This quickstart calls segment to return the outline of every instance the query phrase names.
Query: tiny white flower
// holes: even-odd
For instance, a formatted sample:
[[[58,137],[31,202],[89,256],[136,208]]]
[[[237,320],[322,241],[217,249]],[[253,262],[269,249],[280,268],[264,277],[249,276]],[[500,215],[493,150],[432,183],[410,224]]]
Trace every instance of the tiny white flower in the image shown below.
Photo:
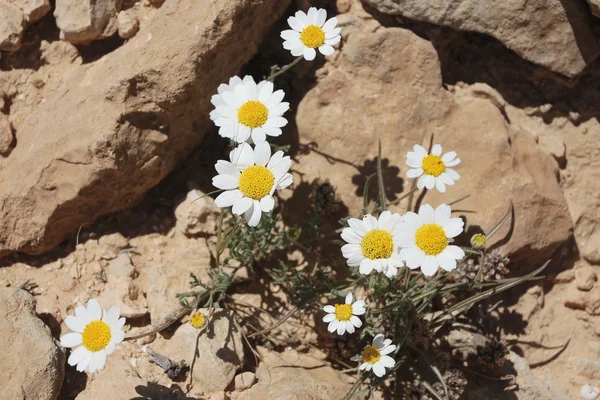
[[[461,160],[454,151],[448,152],[442,155],[442,147],[438,144],[434,144],[431,154],[428,154],[425,148],[419,145],[415,145],[412,152],[407,152],[406,163],[410,168],[406,174],[408,178],[415,178],[419,177],[417,184],[419,190],[424,188],[431,189],[435,186],[442,193],[446,191],[446,185],[453,185],[455,181],[459,180],[460,176],[457,172],[450,168],[459,164]]]
[[[449,245],[453,238],[459,235],[463,230],[464,222],[459,218],[451,218],[451,207],[445,204],[440,205],[434,210],[430,205],[426,204],[420,207],[418,214],[410,211],[403,216],[404,222],[398,227],[399,235],[400,255],[410,269],[421,268],[422,273],[426,276],[433,276],[440,267],[448,272],[456,268],[457,262],[466,255],[460,247],[453,245]]]
[[[215,165],[218,175],[212,179],[214,187],[226,190],[215,199],[215,204],[219,207],[232,207],[232,214],[239,215],[244,214],[249,226],[257,226],[260,221],[262,212],[270,212],[274,207],[274,201],[273,192],[284,189],[293,183],[293,176],[288,172],[291,166],[291,160],[289,156],[284,156],[283,151],[279,151],[271,156],[271,148],[267,142],[261,142],[253,148],[247,143],[243,143],[230,152],[230,161],[220,160]]]
[[[326,21],[327,15],[325,10],[311,7],[306,15],[303,11],[297,11],[294,17],[288,17],[288,24],[293,29],[281,31],[281,37],[285,40],[283,46],[286,50],[290,50],[292,55],[297,57],[301,55],[307,60],[310,61],[314,59],[316,55],[316,48],[322,54],[326,56],[333,54],[335,49],[332,46],[340,42],[341,38],[340,34],[341,28],[336,28],[338,20],[334,17]]]
[[[588,384],[587,384],[582,387],[580,391],[580,395],[582,400],[595,400],[599,398],[600,396],[600,390],[598,387],[594,387]]]
[[[212,96],[211,103],[216,107],[210,114],[211,119],[219,129],[219,133],[222,137],[232,139],[238,143],[242,143],[251,140],[255,143],[265,142],[267,136],[279,137],[282,133],[281,127],[287,125],[288,121],[282,116],[289,108],[289,103],[282,101],[285,93],[281,90],[274,91],[274,83],[267,81],[262,81],[257,84],[251,76],[245,76],[243,80],[235,76],[230,79],[229,84],[221,84],[218,89],[218,94]]]
[[[359,369],[369,371],[372,369],[376,376],[383,377],[386,373],[386,368],[390,369],[394,367],[395,363],[394,359],[388,355],[396,350],[396,345],[391,345],[392,341],[389,339],[385,339],[384,334],[378,334],[373,340],[372,345],[367,345],[363,350],[360,355],[353,356],[350,360],[361,362]]]
[[[98,371],[104,367],[107,356],[113,352],[118,344],[123,341],[125,335],[123,328],[126,318],[120,318],[120,311],[118,307],[114,306],[107,311],[103,310],[99,303],[96,299],[90,299],[87,304],[87,308],[80,305],[75,308],[75,316],[70,315],[66,317],[65,323],[72,332],[61,336],[61,346],[70,348],[77,347],[69,356],[68,363],[72,366],[76,365],[77,371],[83,371],[87,368],[90,373]]]
[[[336,330],[338,335],[343,335],[346,331],[351,334],[355,332],[355,328],[360,328],[362,325],[362,321],[356,316],[365,314],[365,301],[359,300],[353,303],[353,297],[351,293],[348,293],[343,304],[328,305],[323,307],[323,311],[329,313],[323,317],[323,322],[328,323],[328,331],[332,333]]]
[[[397,229],[403,218],[398,214],[385,211],[380,214],[379,219],[367,214],[362,220],[353,218],[348,220],[349,227],[343,230],[341,236],[348,244],[342,246],[342,252],[347,261],[347,266],[359,266],[359,273],[366,275],[370,274],[373,270],[384,273],[388,278],[397,275],[398,268],[402,267],[403,263],[398,252],[399,238]]]

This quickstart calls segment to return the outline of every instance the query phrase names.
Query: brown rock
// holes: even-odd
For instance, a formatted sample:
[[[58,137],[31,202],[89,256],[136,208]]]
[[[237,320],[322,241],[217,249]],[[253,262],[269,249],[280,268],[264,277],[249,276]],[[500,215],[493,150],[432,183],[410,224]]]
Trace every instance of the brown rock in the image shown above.
[[[568,308],[584,310],[591,315],[600,315],[600,291],[594,290],[586,292],[582,292],[578,290],[574,287],[570,287],[565,297],[564,304]]]
[[[23,32],[25,25],[25,17],[22,11],[13,5],[0,2],[0,50],[13,52],[20,48]]]
[[[56,65],[67,63],[82,64],[82,60],[76,47],[69,42],[61,41],[57,41],[49,42],[42,40],[40,48],[42,52],[41,57],[42,60],[49,64]]]
[[[600,0],[587,0],[592,12],[596,17],[600,17]]]
[[[454,95],[442,88],[438,56],[429,42],[404,29],[381,27],[372,33],[362,31],[357,19],[338,57],[327,65],[327,72],[300,102],[296,119],[299,135],[303,143],[318,142],[318,152],[309,152],[298,163],[307,182],[326,175],[350,210],[350,215],[357,215],[362,207],[362,194],[366,176],[376,171],[377,139],[381,137],[384,162],[384,177],[389,201],[410,189],[411,180],[406,179],[405,153],[416,143],[425,144],[432,134],[446,151],[455,150],[463,162],[456,168],[462,178],[444,194],[429,190],[422,202],[435,205],[471,195],[452,208],[463,210],[468,226],[478,226],[488,232],[507,212],[511,199],[515,207],[514,222],[508,221],[491,241],[490,246],[512,233],[500,250],[514,261],[544,262],[554,250],[570,236],[572,223],[557,177],[558,167],[554,159],[539,149],[533,137],[511,126],[503,116],[501,95],[483,84],[471,90],[467,87]],[[394,211],[406,210],[403,205]]]
[[[0,201],[0,256],[16,250],[31,253],[41,253],[57,245],[69,234],[74,234],[81,224],[90,222],[98,217],[130,206],[150,188],[154,186],[212,130],[208,115],[211,108],[210,95],[252,56],[265,33],[289,5],[290,1],[268,0],[259,2],[238,0],[183,0],[165,3],[135,37],[97,62],[76,67],[58,91],[31,113],[39,123],[29,123],[20,128],[18,143],[7,162],[0,161],[0,180],[3,184]]]
[[[28,24],[29,24],[42,18],[51,8],[49,0],[2,0],[6,3],[11,4],[23,11],[26,20]]]
[[[4,114],[0,113],[0,156],[7,157],[12,149],[13,143],[14,141],[14,137],[12,129],[11,124],[8,119]]]
[[[580,268],[575,271],[575,279],[576,285],[578,289],[584,291],[588,291],[593,288],[594,284],[597,280],[597,276],[596,271],[593,267],[587,266],[583,266],[585,267]]]
[[[0,317],[2,321],[0,325],[0,351],[2,355],[0,359],[0,399],[22,399],[55,400],[58,396],[64,377],[65,354],[51,335],[48,328],[38,317],[35,310],[36,301],[27,291],[0,288]]]
[[[382,12],[449,27],[459,30],[476,32],[492,36],[525,59],[570,77],[576,76],[592,61],[600,54],[600,49],[591,27],[589,12],[581,2],[566,2],[559,0],[532,0],[524,3],[519,0],[509,0],[483,8],[478,0],[455,1],[451,0],[438,1],[408,0],[362,0]]]
[[[60,38],[71,43],[88,43],[94,40],[112,36],[117,30],[117,15],[121,8],[122,0],[100,0],[96,1],[88,0],[57,0],[54,14],[57,25],[61,29]]]
[[[219,213],[219,209],[215,204],[213,199],[198,190],[194,189],[189,192],[186,197],[175,209],[175,216],[177,220],[176,225],[178,231],[188,236],[192,236],[200,234],[214,234],[216,231]]]
[[[119,36],[124,39],[128,39],[134,36],[138,32],[139,28],[139,21],[133,9],[123,11],[119,12],[117,17],[118,31]]]
[[[573,269],[569,269],[558,273],[554,279],[555,284],[556,283],[568,283],[574,280],[575,278],[575,272]]]
[[[235,390],[240,392],[248,389],[252,387],[256,380],[256,375],[251,372],[247,371],[242,373],[235,376],[234,382],[234,386]]]

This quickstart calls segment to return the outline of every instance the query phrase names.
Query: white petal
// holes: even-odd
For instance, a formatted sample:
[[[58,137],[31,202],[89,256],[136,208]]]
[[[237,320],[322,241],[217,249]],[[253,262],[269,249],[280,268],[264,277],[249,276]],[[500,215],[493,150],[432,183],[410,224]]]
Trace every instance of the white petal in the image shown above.
[[[305,47],[301,42],[295,46],[290,48],[290,51],[293,56],[296,57],[297,57],[304,54]]]
[[[260,202],[260,209],[264,212],[270,212],[274,207],[274,199],[271,195],[267,195],[261,199]]]
[[[316,25],[320,27],[322,27],[324,23],[326,20],[327,14],[325,10],[323,9],[319,9],[315,24]]]
[[[438,179],[442,181],[445,185],[452,185],[454,184],[454,180],[451,178],[449,176],[446,172],[444,172],[438,176]]]
[[[111,326],[111,343],[119,344],[120,343],[124,340],[125,332],[121,329],[120,329],[116,326]]]
[[[439,144],[435,144],[432,149],[431,154],[432,154],[436,156],[441,156],[442,150],[442,146]]]
[[[333,17],[328,20],[327,20],[322,27],[323,31],[326,32],[327,32],[335,28],[338,22],[337,18],[335,17]]]
[[[410,178],[416,178],[422,175],[423,174],[423,170],[420,168],[416,168],[412,169],[409,169],[406,174],[407,177]]]
[[[425,224],[430,224],[434,222],[435,214],[434,209],[428,204],[423,204],[419,209],[418,213],[420,218],[424,225]]]
[[[92,354],[91,361],[90,359],[89,372],[92,373],[100,370],[104,367],[106,360],[107,356],[105,351],[101,350]]]
[[[351,315],[350,321],[353,325],[354,327],[359,328],[362,326],[362,321],[357,317],[353,315],[352,317]]]
[[[307,14],[308,19],[308,23],[311,24],[316,25],[317,22],[318,12],[316,7],[310,7]]]
[[[260,204],[259,201],[255,200],[251,208],[248,209],[245,214],[245,217],[249,226],[253,227],[258,225],[260,221],[262,212],[260,208]]]
[[[460,176],[457,172],[452,169],[447,168],[445,171],[445,172],[449,177],[455,181],[460,179]]]
[[[357,300],[352,306],[352,310],[353,314],[357,315],[361,315],[364,314],[365,310],[365,302],[362,300]]]
[[[400,255],[406,262],[407,266],[411,269],[415,269],[421,266],[425,262],[426,255],[423,251],[416,247],[410,247],[412,248],[401,249]]]
[[[291,174],[287,173],[282,176],[282,178],[278,180],[278,182],[276,186],[278,190],[281,190],[286,188],[292,184],[293,182],[293,177]]]
[[[345,298],[345,303],[348,304],[352,304],[352,302],[353,298],[352,293],[348,293]]]
[[[230,161],[234,164],[240,169],[244,169],[250,166],[254,165],[254,153],[251,147],[248,143],[242,143],[230,152]]]
[[[387,345],[387,346],[380,350],[380,351],[382,355],[386,355],[391,353],[395,351],[396,349],[396,345]]]
[[[341,322],[338,322],[337,330],[337,334],[339,335],[343,335],[346,331],[346,325],[345,323],[340,321]]]
[[[80,305],[76,307],[75,312],[76,317],[80,320],[82,324],[86,325],[90,322],[92,321],[91,317],[89,313],[85,307],[81,305]]]
[[[212,181],[213,185],[219,189],[225,189],[223,190],[233,189],[237,189],[238,185],[239,179],[229,175],[218,175],[214,177],[213,177]]]
[[[355,328],[351,321],[346,321],[345,324],[345,328],[348,333],[351,334],[355,332]]]
[[[280,37],[284,39],[285,40],[299,40],[300,36],[300,32],[298,32],[294,30],[285,30],[281,32]],[[259,98],[260,100],[260,96],[259,94]]]
[[[356,234],[352,228],[344,228],[341,235],[342,239],[343,239],[348,243],[354,244],[358,244],[361,243],[362,239],[358,234]]]
[[[269,111],[269,115],[272,116],[282,116],[289,108],[289,103],[287,102],[283,102],[268,110]]]
[[[80,320],[80,319],[75,316],[70,315],[65,318],[65,322],[67,326],[71,331],[79,333],[82,333],[86,326],[87,325]]]
[[[255,165],[266,166],[269,161],[271,157],[271,148],[268,142],[264,142],[256,145],[254,149]]]
[[[344,257],[348,259],[353,258],[355,258],[363,254],[362,253],[361,246],[358,244],[345,244],[347,245],[343,245],[341,249]]]
[[[219,207],[228,207],[232,206],[243,197],[242,192],[238,189],[234,190],[228,190],[220,194],[215,200],[215,204]]]
[[[92,352],[88,351],[84,356],[82,360],[77,364],[76,370],[80,372],[84,371],[89,365],[93,354]]]
[[[236,215],[240,215],[248,210],[253,204],[253,200],[247,197],[243,197],[237,201],[233,204],[232,211],[232,213]]]
[[[216,171],[221,175],[228,175],[232,176],[236,178],[240,176],[240,173],[238,169],[233,163],[223,160],[218,160],[215,166]]]
[[[304,58],[308,61],[313,61],[316,56],[316,52],[314,48],[305,48],[303,52]]]
[[[81,345],[82,341],[82,333],[73,332],[72,333],[68,333],[64,335],[60,338],[61,345],[64,347],[68,347],[69,348]]]
[[[460,260],[465,257],[465,253],[464,250],[457,246],[453,245],[448,245],[443,251],[443,253],[447,254],[457,260]]]
[[[258,94],[258,99],[261,103],[265,104],[270,98],[273,92],[274,86],[272,82],[266,81],[261,87]]]
[[[359,268],[359,272],[364,275],[368,275],[375,269],[376,265],[372,260],[366,258],[361,261]]]
[[[373,230],[378,228],[378,222],[376,218],[370,214],[368,214],[364,216],[362,221],[364,226],[369,230]]]
[[[252,130],[251,128],[240,123],[236,125],[236,129],[237,129],[234,134],[233,140],[237,142],[238,143],[242,143],[248,140],[248,139],[251,135]]]
[[[435,186],[437,190],[441,193],[445,193],[446,191],[446,186],[439,177],[437,178],[435,178]]]
[[[461,232],[462,234],[463,230],[464,222],[459,218],[452,218],[443,226],[442,227],[447,237],[452,238],[458,236]]]
[[[109,355],[113,353],[116,348],[116,343],[113,341],[112,341],[106,346],[105,350],[107,355]]]
[[[331,305],[327,305],[323,307],[323,310],[328,313],[334,313],[335,311],[335,307]]]
[[[79,346],[73,351],[71,353],[68,359],[68,364],[72,366],[77,365],[84,358],[87,353],[91,353],[83,346]]]
[[[378,334],[373,338],[372,345],[378,349],[382,349],[384,347],[383,342],[384,344],[385,337],[382,333]]]
[[[457,265],[456,260],[455,258],[454,258],[450,255],[444,252],[442,252],[436,256],[436,259],[440,267],[445,270],[449,272],[455,269]]]
[[[332,321],[336,319],[335,314],[327,314],[323,317],[322,321],[326,323],[330,323]]]
[[[332,46],[336,45],[338,43],[341,41],[341,35],[340,37],[339,35],[329,39],[326,38],[324,43],[327,45]]]
[[[445,164],[452,161],[456,158],[457,154],[456,152],[452,151],[444,154],[441,158],[442,160]]]
[[[340,323],[336,320],[329,322],[328,328],[327,328],[330,333],[332,333],[337,330],[339,324]]]
[[[437,260],[435,256],[429,256],[429,255],[425,257],[425,260],[421,266],[421,272],[426,276],[434,276],[438,269],[438,264]]]
[[[307,15],[302,11],[297,11],[295,14],[296,19],[303,25],[303,28],[309,25],[309,20]]]
[[[424,181],[425,187],[429,190],[431,190],[435,185],[435,177],[428,175],[424,175]]]
[[[220,114],[222,116],[226,118],[233,118],[237,117],[237,110],[231,106],[229,105],[224,105],[216,107],[216,112]]]
[[[120,316],[120,311],[119,307],[115,306],[112,306],[108,311],[105,318],[103,318],[103,321],[110,326],[115,324],[118,320]]]
[[[273,117],[269,117],[265,125],[271,127],[280,128],[287,125],[288,121],[283,117],[279,116],[275,116]]]
[[[255,144],[258,143],[264,143],[266,140],[266,134],[263,128],[262,127],[258,127],[253,129],[251,134],[252,140]]]
[[[457,165],[461,163],[461,159],[459,158],[457,158],[453,160],[446,163],[445,162],[446,167],[452,167]]]
[[[335,28],[325,32],[325,38],[328,39],[332,39],[340,36],[341,30],[341,28]]]
[[[379,377],[383,377],[385,374],[386,373],[385,368],[381,362],[378,362],[373,365],[373,371],[375,375]]]
[[[451,208],[450,206],[445,204],[441,204],[435,209],[434,216],[434,222],[439,225],[443,227],[445,225],[450,221],[451,215]]]
[[[323,44],[318,48],[320,53],[326,56],[328,56],[334,53],[335,51],[335,50],[331,45],[327,44]]]
[[[363,224],[361,220],[355,218],[351,218],[347,221],[349,225],[355,233],[357,233],[360,237],[364,237],[368,232],[368,231],[367,227]]]
[[[277,137],[282,135],[282,129],[268,126],[264,125],[263,128],[267,136]]]
[[[101,306],[99,302],[95,299],[90,299],[87,304],[87,310],[89,315],[92,320],[92,321],[99,320],[102,318],[103,311]]]
[[[282,102],[283,98],[284,98],[285,94],[283,90],[278,90],[274,92],[273,93],[268,100],[264,103],[267,108],[271,109],[275,107]]]
[[[389,368],[393,368],[395,364],[395,362],[393,358],[388,356],[382,356],[379,362],[385,367]]]

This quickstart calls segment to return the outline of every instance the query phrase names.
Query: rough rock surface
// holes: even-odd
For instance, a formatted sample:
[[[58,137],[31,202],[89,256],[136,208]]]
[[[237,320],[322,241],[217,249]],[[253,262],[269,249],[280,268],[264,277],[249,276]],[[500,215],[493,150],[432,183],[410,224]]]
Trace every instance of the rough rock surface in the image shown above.
[[[175,216],[177,220],[176,226],[178,231],[188,236],[192,236],[200,234],[214,234],[216,231],[219,213],[219,209],[215,204],[213,199],[209,196],[207,196],[199,190],[194,189],[187,193],[186,198],[175,208]]]
[[[14,140],[14,136],[12,130],[11,125],[8,119],[4,114],[0,113],[0,156],[6,157],[10,153]]]
[[[97,1],[87,0],[57,0],[54,14],[57,25],[60,29],[60,35],[61,39],[74,43],[86,43],[94,40],[108,37],[113,35],[117,30],[117,15],[121,8],[121,0],[101,0]]]
[[[389,202],[410,189],[411,180],[406,178],[405,154],[416,143],[427,145],[433,133],[435,143],[443,143],[445,151],[456,150],[463,163],[455,168],[463,177],[442,196],[436,191],[429,191],[422,201],[434,205],[458,199],[468,194],[470,197],[453,206],[456,214],[466,218],[467,227],[479,227],[485,231],[491,230],[507,211],[511,200],[515,207],[514,220],[506,223],[489,244],[502,240],[502,251],[514,261],[544,262],[554,250],[570,236],[572,221],[558,181],[558,165],[554,159],[539,149],[532,136],[511,125],[504,117],[501,96],[485,85],[471,89],[467,88],[454,94],[442,87],[440,67],[437,55],[431,43],[402,28],[369,27],[373,32],[367,32],[358,18],[345,20],[347,37],[340,55],[327,66],[314,88],[310,89],[299,104],[296,122],[301,143],[318,142],[318,150],[303,156],[299,162],[306,183],[323,176],[328,177],[354,216],[361,210],[363,188],[366,177],[376,171],[377,139],[382,138],[383,172]],[[404,212],[406,205],[402,203],[398,211]]]
[[[216,309],[213,314],[211,323],[197,340],[199,331],[188,323],[180,326],[170,340],[161,348],[152,348],[156,352],[167,355],[176,362],[183,359],[190,365],[192,361],[191,357],[194,353],[198,355],[193,372],[193,380],[196,394],[202,393],[207,394],[225,390],[234,379],[236,372],[244,363],[244,346],[241,333],[235,324],[231,313],[223,309]],[[204,315],[208,315],[208,309],[200,309]],[[197,343],[197,353],[194,351]]]
[[[13,5],[0,2],[0,50],[5,51],[15,51],[19,49],[25,24],[25,17],[23,13],[20,9]]]
[[[117,17],[118,29],[118,33],[120,37],[124,39],[128,39],[132,37],[136,34],[139,29],[139,21],[132,8],[131,10],[120,11]]]
[[[600,17],[600,0],[587,0],[588,3],[592,12],[596,17]]]
[[[77,400],[95,400],[106,397],[110,392],[110,398],[117,400],[128,400],[138,398],[146,398],[139,396],[145,394],[143,389],[146,389],[148,384],[141,379],[137,374],[134,368],[119,354],[114,354],[114,356],[108,358],[104,369],[90,376],[83,391],[77,395]]]
[[[583,2],[554,0],[534,0],[530,1],[512,0],[493,4],[488,7],[478,0],[455,1],[451,0],[438,1],[408,0],[362,0],[382,12],[449,27],[459,30],[477,32],[492,36],[525,59],[570,77],[576,76],[592,61],[600,54],[600,47],[593,33],[588,9]]]
[[[29,24],[40,19],[51,9],[51,5],[49,0],[3,0],[4,3],[12,4],[18,8],[24,13],[26,21]]]
[[[0,398],[4,399],[27,400],[55,400],[58,396],[64,377],[65,354],[50,334],[49,330],[38,317],[35,310],[36,301],[27,291],[1,288],[0,293],[0,338],[0,351],[2,355],[0,359]]]
[[[16,250],[39,254],[53,247],[84,223],[89,223],[99,216],[127,207],[158,182],[200,141],[209,126],[210,94],[250,58],[267,29],[284,11],[290,1],[185,0],[177,2],[166,2],[136,36],[117,50],[94,63],[76,67],[60,88],[31,114],[27,124],[17,131],[18,142],[10,157],[0,161],[0,180],[3,184],[0,200],[0,256]],[[179,39],[172,40],[174,31]]]

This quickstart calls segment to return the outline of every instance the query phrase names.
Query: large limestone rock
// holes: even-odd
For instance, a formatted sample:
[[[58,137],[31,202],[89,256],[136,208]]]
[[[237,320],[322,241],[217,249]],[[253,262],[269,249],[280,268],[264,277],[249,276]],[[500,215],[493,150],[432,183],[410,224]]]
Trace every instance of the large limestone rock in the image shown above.
[[[525,59],[570,77],[577,76],[600,52],[600,47],[593,33],[590,21],[591,16],[585,4],[579,1],[547,0],[511,0],[487,3],[477,0],[362,0],[382,12],[449,27],[459,30],[476,32],[492,36]]]
[[[29,400],[55,400],[58,396],[64,377],[65,355],[57,343],[52,337],[48,328],[38,317],[35,310],[36,300],[24,290],[0,289],[0,317],[2,321],[0,325],[0,354],[0,399]]]
[[[16,250],[32,253],[40,253],[54,247],[82,224],[91,222],[98,217],[130,206],[143,194],[162,179],[212,128],[208,116],[210,109],[210,96],[252,56],[265,33],[289,5],[289,1],[195,0],[168,1],[156,12],[154,20],[123,46],[96,62],[75,67],[60,89],[30,114],[29,120],[17,130],[17,145],[8,157],[0,161],[0,256]]]
[[[377,140],[381,137],[388,202],[410,189],[412,181],[406,178],[405,156],[415,143],[427,145],[431,135],[448,151],[455,150],[463,161],[456,169],[463,177],[443,195],[431,190],[422,201],[436,206],[442,202],[450,202],[466,195],[471,196],[452,207],[458,216],[465,217],[468,227],[477,226],[488,232],[507,212],[511,199],[515,206],[515,216],[497,234],[493,241],[503,240],[503,251],[518,261],[538,262],[546,259],[570,235],[571,219],[558,182],[556,161],[538,148],[532,136],[513,127],[504,117],[502,97],[486,86],[465,89],[454,95],[442,87],[440,68],[436,52],[430,43],[411,32],[400,28],[372,28],[370,33],[362,26],[360,18],[347,17],[346,24],[348,36],[340,55],[320,72],[321,78],[299,104],[296,122],[301,143],[318,142],[318,149],[300,158],[298,167],[302,172],[302,181],[311,182],[318,177],[327,177],[337,189],[338,196],[348,206],[351,215],[358,215],[363,203],[361,196],[366,177],[376,171]],[[407,205],[403,202],[391,210],[404,213]],[[463,244],[468,244],[468,234],[462,234]]]
[[[121,8],[121,0],[57,0],[54,14],[57,25],[61,31],[60,35],[62,39],[74,43],[85,43],[97,39],[105,38],[113,35],[117,30],[117,16]]]
[[[24,28],[25,26],[25,17],[22,11],[17,7],[13,5],[0,2],[0,50],[5,51],[16,51],[20,47]]]
[[[40,19],[51,9],[50,0],[3,0],[3,2],[14,5],[18,8],[23,12],[28,23],[31,23]]]

